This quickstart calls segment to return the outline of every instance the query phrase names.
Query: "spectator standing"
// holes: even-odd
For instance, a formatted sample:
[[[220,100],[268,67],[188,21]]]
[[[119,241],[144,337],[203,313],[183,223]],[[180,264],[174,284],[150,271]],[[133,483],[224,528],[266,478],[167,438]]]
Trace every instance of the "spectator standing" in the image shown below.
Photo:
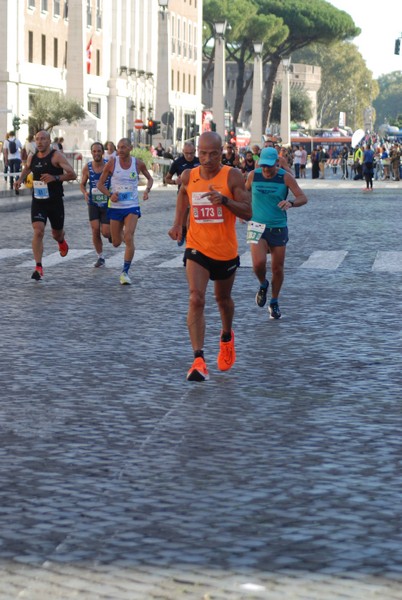
[[[300,149],[300,146],[296,145],[293,154],[293,163],[295,174],[295,178],[298,179],[300,178],[300,171],[301,159],[302,153]]]
[[[300,169],[300,177],[302,178],[306,178],[306,170],[308,155],[306,150],[302,145],[301,150]]]
[[[392,147],[389,155],[391,168],[392,172],[393,178],[396,181],[400,181],[400,161],[401,155],[400,150],[398,144],[395,143]]]
[[[348,146],[344,145],[341,151],[341,161],[342,175],[342,179],[348,179],[349,175],[348,166],[349,153]]]
[[[363,156],[363,173],[366,183],[366,188],[362,188],[366,191],[372,191],[373,189],[374,162],[374,152],[371,148],[371,146],[368,142],[364,151]]]
[[[21,169],[21,155],[22,145],[19,139],[17,139],[14,131],[10,131],[8,138],[5,143],[6,158],[8,166],[9,172],[10,182],[10,190],[13,190],[14,186],[14,174],[19,173]],[[14,192],[18,195],[19,193],[19,189],[17,187]]]

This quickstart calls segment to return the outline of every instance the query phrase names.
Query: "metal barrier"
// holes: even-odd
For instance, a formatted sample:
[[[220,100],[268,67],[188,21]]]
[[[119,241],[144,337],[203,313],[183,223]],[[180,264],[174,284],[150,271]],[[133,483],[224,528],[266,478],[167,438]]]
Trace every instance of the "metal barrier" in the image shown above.
[[[64,152],[65,155],[79,179],[81,178],[83,165],[83,157],[81,152]]]

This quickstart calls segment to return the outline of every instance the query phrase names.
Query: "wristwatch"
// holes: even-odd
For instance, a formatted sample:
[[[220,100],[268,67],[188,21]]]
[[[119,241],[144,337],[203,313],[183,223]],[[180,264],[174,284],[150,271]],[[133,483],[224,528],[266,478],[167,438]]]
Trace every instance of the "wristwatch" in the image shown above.
[[[60,176],[59,175],[55,175],[55,177],[54,175],[55,181],[59,182],[60,180]]]
[[[294,202],[296,201],[292,200],[289,200],[288,198],[287,202],[288,202],[293,206],[294,206]]]
[[[228,198],[226,196],[222,196],[221,200],[221,204],[225,206],[228,204]]]

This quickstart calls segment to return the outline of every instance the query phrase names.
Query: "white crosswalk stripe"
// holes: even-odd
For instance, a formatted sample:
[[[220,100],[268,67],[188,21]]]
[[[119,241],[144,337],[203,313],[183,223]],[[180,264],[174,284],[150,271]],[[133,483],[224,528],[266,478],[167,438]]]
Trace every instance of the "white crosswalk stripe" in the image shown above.
[[[372,271],[379,272],[402,272],[402,252],[398,251],[378,251],[372,267]]]
[[[180,254],[174,257],[174,258],[163,262],[158,265],[157,266],[161,268],[172,268],[183,267],[183,254],[185,253],[180,253]]]
[[[0,260],[3,259],[12,257],[24,254],[32,251],[30,250],[32,249],[0,249]]]
[[[252,252],[248,251],[240,255],[240,266],[243,267],[248,268],[252,268],[252,262],[251,253]],[[270,264],[270,255],[267,255],[267,264]]]
[[[314,270],[334,271],[340,267],[348,256],[348,250],[319,250],[311,253],[307,260],[297,265],[296,268]],[[46,268],[75,261],[87,257],[80,264],[85,267],[93,267],[97,255],[92,247],[84,249],[70,249],[66,257],[61,257],[58,251],[44,256],[43,263]],[[151,256],[158,257],[159,261],[153,260],[155,268],[168,269],[183,268],[183,252],[177,252],[172,258],[168,258],[169,254],[161,257],[159,251],[139,249],[135,251],[134,263],[144,262]],[[378,251],[371,267],[372,272],[382,272],[397,273],[402,272],[402,252],[396,251]],[[15,266],[19,268],[33,268],[32,248],[2,248],[0,252],[0,263],[5,264],[8,259],[22,257],[29,254],[29,259],[23,260]],[[120,269],[124,260],[124,249],[107,249],[105,268]],[[242,268],[252,268],[252,263],[250,250],[240,254],[240,263]],[[270,264],[270,256],[268,255],[266,264]]]
[[[302,268],[313,269],[336,270],[342,263],[348,253],[347,251],[314,251],[307,260],[299,266]]]
[[[59,252],[53,253],[44,257],[43,261],[47,268],[49,266],[54,266],[60,263],[70,262],[94,251],[90,249],[70,249],[66,257],[61,257]],[[32,258],[18,265],[18,267],[32,267]]]
[[[106,258],[105,266],[111,268],[121,268],[124,260],[124,250],[120,250],[109,257]],[[134,263],[141,261],[151,255],[155,253],[154,251],[144,250],[139,250],[135,249]]]

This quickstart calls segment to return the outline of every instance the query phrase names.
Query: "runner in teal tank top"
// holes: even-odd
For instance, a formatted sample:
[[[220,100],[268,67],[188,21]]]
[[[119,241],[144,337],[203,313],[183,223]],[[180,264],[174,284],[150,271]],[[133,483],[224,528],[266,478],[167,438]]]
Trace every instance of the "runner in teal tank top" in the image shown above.
[[[251,253],[254,272],[260,282],[260,286],[255,299],[258,306],[263,307],[266,303],[269,283],[266,278],[267,264],[267,254],[270,253],[272,277],[271,286],[271,298],[268,309],[271,319],[281,319],[278,299],[284,278],[284,267],[286,247],[288,240],[287,211],[293,207],[299,207],[307,203],[307,198],[292,174],[286,171],[278,166],[278,154],[275,148],[269,147],[262,150],[259,161],[259,167],[250,173],[246,183],[246,188],[252,192],[252,219],[248,222],[247,241],[251,247]],[[292,193],[295,200],[288,200],[289,189]]]

